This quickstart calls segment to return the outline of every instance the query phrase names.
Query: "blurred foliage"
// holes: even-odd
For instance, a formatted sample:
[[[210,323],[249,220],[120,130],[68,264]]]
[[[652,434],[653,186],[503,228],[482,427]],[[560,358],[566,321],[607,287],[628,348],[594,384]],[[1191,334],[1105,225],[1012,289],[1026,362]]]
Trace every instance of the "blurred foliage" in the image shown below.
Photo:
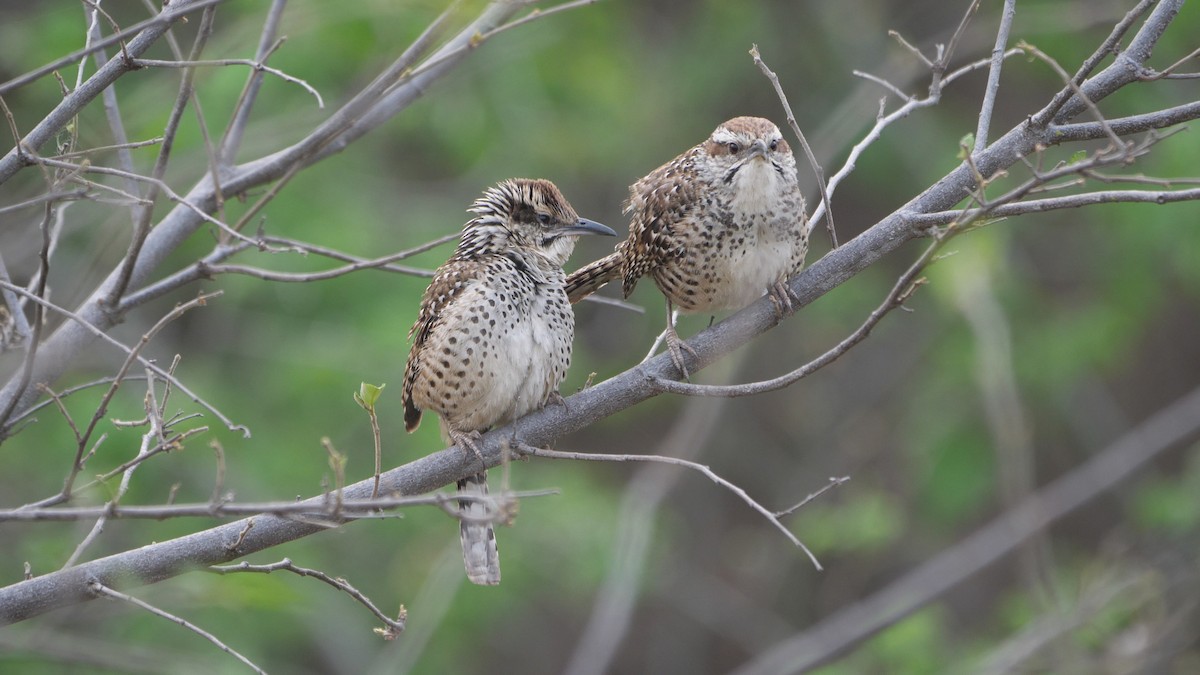
[[[1107,206],[1004,220],[953,242],[954,254],[929,270],[930,284],[842,360],[786,391],[731,402],[700,459],[771,507],[790,505],[834,475],[853,478],[787,521],[828,568],[819,574],[766,522],[708,481],[684,474],[657,511],[635,615],[611,672],[720,672],[880,588],[1004,509],[1003,467],[980,394],[979,346],[956,301],[957,286],[979,274],[1003,314],[1020,401],[1029,425],[1032,481],[1044,485],[1200,382],[1200,207]],[[609,0],[542,20],[494,38],[405,112],[366,139],[297,176],[255,221],[266,231],[370,257],[406,248],[458,229],[480,189],[509,176],[544,176],[555,180],[580,213],[622,230],[625,187],[738,113],[783,119],[773,91],[746,54],[754,42],[783,84],[828,176],[874,120],[883,90],[850,74],[859,68],[921,93],[928,79],[886,32],[896,29],[929,54],[949,37],[966,2]],[[435,509],[410,509],[402,519],[361,522],[252,557],[263,564],[283,557],[347,578],[388,612],[407,606],[410,632],[391,644],[372,635],[373,618],[341,593],[286,573],[219,577],[193,573],[133,593],[205,627],[272,672],[560,672],[573,651],[614,557],[625,550],[616,515],[639,466],[524,462],[492,475],[515,489],[558,487],[563,494],[524,501],[514,527],[499,532],[505,582],[495,590],[462,583],[454,521]],[[333,480],[321,436],[346,455],[348,481],[371,475],[371,426],[348,394],[362,382],[389,383],[376,402],[388,467],[442,447],[434,423],[404,434],[398,385],[424,279],[367,271],[316,284],[274,284],[232,274],[201,285],[225,296],[173,323],[148,350],[161,364],[182,353],[179,377],[255,435],[247,440],[204,418],[226,451],[226,489],[244,501],[316,494]],[[1174,453],[1047,533],[1049,579],[1031,579],[1015,555],[885,631],[824,673],[970,671],[1024,627],[1048,616],[1072,614],[1111,579],[1135,577],[1136,592],[1116,594],[1023,666],[1034,671],[1081,672],[1150,657],[1160,648],[1183,652],[1161,672],[1184,672],[1194,663],[1196,622],[1200,449]],[[399,54],[444,7],[434,0],[337,3],[292,0],[280,31],[289,38],[270,63],[320,90],[326,111],[298,86],[267,77],[240,159],[251,159],[299,138]],[[948,88],[942,104],[897,123],[862,158],[833,201],[843,242],[896,208],[956,165],[959,141],[974,130],[983,71]],[[25,673],[79,672],[80,665],[13,644],[47,637],[117,644],[174,672],[244,672],[240,665],[177,626],[116,603],[93,602],[8,629],[0,670]],[[913,243],[839,288],[755,343],[734,381],[775,374],[822,352],[860,324],[919,250]],[[576,358],[563,393],[630,368],[662,327],[662,301],[645,282],[632,297],[646,315],[585,303],[578,311]],[[71,206],[50,279],[56,301],[77,304],[125,254],[130,219],[119,207]],[[79,48],[84,20],[78,3],[0,2],[0,81]],[[74,452],[73,435],[51,407],[0,449],[0,493],[11,507],[56,493]],[[1013,31],[1074,69],[1132,2],[1032,0],[1020,3]],[[688,401],[661,397],[563,440],[560,447],[605,452],[655,452]],[[161,504],[176,484],[178,503],[208,500],[216,469],[204,438],[140,468],[123,503]],[[60,567],[91,525],[0,524],[2,584],[19,580],[24,560],[39,574]],[[178,71],[146,69],[123,77],[115,87],[131,140],[159,136],[178,84]],[[1060,85],[1046,65],[1016,57],[1005,66],[992,139],[1040,107]],[[85,473],[105,472],[136,452],[140,432],[111,422],[141,418],[144,386],[127,381],[97,430],[107,435]],[[205,58],[252,57],[266,2],[223,2]],[[196,531],[209,521],[111,522],[87,556],[96,557]],[[245,67],[202,69],[196,85],[209,133],[218,136],[246,80]],[[1197,99],[1194,80],[1135,84],[1102,105],[1109,116],[1145,111]],[[27,280],[36,265],[36,215],[4,214],[0,245],[13,278]],[[1162,142],[1133,172],[1196,178],[1197,139],[1190,132]],[[167,181],[186,187],[206,172],[203,133],[189,112],[176,144]],[[47,76],[5,98],[20,129],[29,130],[59,99],[58,83]],[[1193,2],[1162,39],[1154,63],[1164,65],[1194,49],[1200,12]],[[999,3],[983,3],[955,63],[984,57],[991,51]],[[127,344],[194,289],[138,311],[113,333]],[[100,346],[57,389],[110,374],[122,355]],[[286,271],[325,268],[314,256],[249,254],[237,261]],[[113,142],[98,101],[77,120],[85,148]],[[27,169],[0,192],[5,205],[38,193],[41,176]],[[213,238],[201,232],[172,256],[164,275],[208,252]],[[66,401],[75,420],[88,420],[102,392],[94,389]],[[123,26],[145,17],[139,3],[104,4]],[[600,256],[612,242],[582,241],[572,265]],[[448,256],[448,244],[407,262],[431,269]],[[1045,165],[1069,158],[1076,147],[1046,150]],[[135,150],[137,166],[148,172],[156,150]],[[684,317],[681,333],[699,330],[709,317]],[[196,18],[175,31],[187,50]],[[169,410],[198,409],[176,391]],[[1018,164],[996,193],[1028,175]],[[20,355],[4,354],[0,362],[10,373]],[[109,492],[98,488],[84,502],[102,503]],[[813,261],[829,247],[818,232]],[[149,57],[172,58],[163,43]],[[247,207],[229,203],[229,220]]]

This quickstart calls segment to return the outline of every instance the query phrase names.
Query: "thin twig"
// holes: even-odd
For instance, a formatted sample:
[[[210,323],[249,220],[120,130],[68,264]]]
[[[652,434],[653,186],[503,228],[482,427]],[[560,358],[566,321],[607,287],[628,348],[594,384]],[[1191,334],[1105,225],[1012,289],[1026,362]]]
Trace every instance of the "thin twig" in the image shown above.
[[[202,208],[176,192],[160,178],[127,172],[117,169],[95,165],[89,163],[79,164],[70,163],[38,156],[31,156],[30,160],[35,163],[57,168],[76,170],[81,172],[132,178],[137,181],[147,183],[162,191],[171,201],[185,206],[203,220],[218,227],[222,232],[234,238],[253,244],[257,243],[242,234],[226,223],[212,215]],[[133,199],[142,199],[132,195],[128,195]]]
[[[117,505],[127,492],[131,482],[133,473],[151,454],[151,443],[158,434],[156,417],[148,412],[151,427],[148,431],[143,434],[138,454],[124,471],[115,493],[111,496],[106,505],[106,509]],[[87,548],[95,541],[103,531],[109,517],[107,512],[98,517],[90,531],[77,546],[60,569],[66,569],[74,566]],[[151,409],[148,396],[146,405],[147,411]]]
[[[232,166],[240,145],[263,80],[263,73],[258,70],[252,70],[248,77],[220,142],[217,154],[217,162],[220,167]],[[254,61],[264,64],[281,43],[275,39],[287,0],[273,0],[264,23]]]
[[[128,141],[128,136],[121,114],[115,87],[106,87],[101,96],[106,119],[117,146],[124,146]],[[86,16],[90,12],[91,19],[86,34],[86,44],[101,39],[101,33],[98,18],[102,15],[107,19],[114,33],[120,33],[120,28],[108,13],[101,8],[99,1],[84,0]],[[130,173],[134,172],[133,156],[129,149],[123,148],[116,152],[116,161],[121,169]],[[134,224],[138,221],[149,207],[140,202],[135,202],[131,211]],[[101,68],[108,59],[105,48],[100,48],[93,54],[97,69]],[[76,91],[83,84],[86,59],[82,59],[79,64],[75,86]],[[135,195],[138,191],[138,186],[131,178],[125,178],[125,190]],[[126,44],[122,41],[120,45],[120,54],[123,59],[129,58]],[[79,129],[77,122],[72,128]],[[59,154],[64,154],[60,148]]]
[[[1194,79],[1200,77],[1200,73],[1183,73],[1177,74],[1173,72],[1187,62],[1200,56],[1200,48],[1197,48],[1187,55],[1178,60],[1163,70],[1142,75],[1138,78],[1144,81],[1152,81],[1165,78],[1190,79]]]
[[[761,58],[757,45],[753,45],[750,53],[755,63],[770,81],[785,111],[787,122],[799,140],[808,161],[813,170],[817,181],[822,203],[826,205],[826,220],[827,228],[831,238],[832,247],[836,249],[839,245],[835,227],[830,198],[822,168],[818,162],[805,136],[800,128],[776,73],[769,68]],[[811,225],[807,223],[801,223],[807,233],[811,230]]]
[[[226,645],[213,635],[184,619],[169,613],[139,599],[112,589],[95,580],[90,580],[87,587],[96,594],[123,601],[143,609],[155,615],[173,622],[203,637],[221,650],[237,659],[260,675],[266,675],[266,672],[235,650]]]
[[[46,65],[0,84],[0,96],[82,59],[99,50],[118,43],[150,27],[165,25],[172,23],[186,15],[220,3],[226,0],[198,0],[182,7],[175,3],[166,8],[157,16],[135,24],[119,32],[97,41],[84,48],[60,58]]]
[[[56,393],[49,387],[43,383],[38,383],[38,389],[47,395],[51,399],[47,403],[52,402],[59,410],[74,435],[77,445],[81,448],[85,445],[77,425],[62,400],[62,397]],[[75,464],[79,463],[81,453],[76,456]]]
[[[1159,0],[1140,0],[1114,27],[1110,34],[1094,52],[1087,58],[1069,81],[1075,86],[1064,86],[1044,109],[1030,119],[1030,123],[1035,127],[1044,127],[1050,124],[1070,99],[1077,89],[1105,57],[1112,53],[1116,53],[1121,39],[1141,16],[1147,12]]]
[[[143,361],[140,356],[141,352],[165,326],[192,309],[204,306],[211,300],[221,296],[224,292],[219,290],[206,294],[202,294],[188,302],[180,304],[157,321],[129,351],[127,357],[118,370],[111,384],[102,397],[81,439],[81,445],[86,444],[97,425],[107,412],[108,406],[134,362]],[[169,379],[173,376],[169,373],[161,373]]]
[[[1026,499],[873,594],[860,599],[810,627],[754,654],[750,661],[736,670],[733,675],[762,675],[808,671],[826,663],[855,644],[900,621],[1015,550],[1032,534],[1039,532],[1133,476],[1136,471],[1162,453],[1195,437],[1200,430],[1200,387],[1175,400],[1070,471],[1033,493]]]
[[[111,384],[113,376],[106,377],[70,387],[62,391],[57,393],[57,398],[64,399],[73,394],[86,389],[98,386]],[[53,400],[48,399],[31,406],[20,414],[14,417],[10,425],[14,424],[44,408],[54,404]],[[129,375],[125,377],[126,381],[143,380],[144,376]],[[3,291],[8,292],[8,288],[2,288]],[[39,383],[39,388],[46,385]]]
[[[143,67],[178,68],[211,67],[218,67],[238,65],[249,66],[255,70],[273,75],[287,82],[299,85],[315,98],[319,108],[324,109],[324,101],[318,91],[305,80],[289,75],[282,71],[251,59],[186,60],[180,61],[171,61],[139,58],[134,60],[135,65]]]
[[[128,354],[133,350],[112,337],[74,312],[41,298],[21,287],[0,281],[0,287],[7,288],[30,299],[43,306],[72,320],[94,335]],[[152,370],[157,375],[166,379],[193,401],[201,405],[215,416],[231,431],[241,431],[245,437],[249,437],[249,429],[242,425],[235,424],[218,409],[193,392],[175,377],[164,371],[160,367],[141,357],[137,357],[139,362]],[[10,429],[12,425],[8,423],[0,427],[0,432]]]
[[[1162,204],[1200,200],[1200,187],[1186,190],[1168,191],[1123,190],[1099,191],[1046,199],[1030,200],[994,206],[987,211],[986,215],[995,218],[1005,217],[1109,203],[1143,203]],[[923,214],[912,214],[909,218],[914,225],[925,226],[946,224],[963,217],[976,217],[985,215],[984,211],[979,209],[971,209],[965,212],[957,209]]]
[[[181,450],[184,446],[184,442],[193,436],[205,433],[210,429],[206,426],[199,426],[168,436],[153,446],[146,453],[141,453],[129,460],[85,483],[76,487],[64,497],[68,499],[95,486],[103,484],[115,477],[161,453]],[[50,499],[20,507],[21,509],[32,508],[40,508],[48,502],[55,503],[60,503],[66,499]]]
[[[305,283],[335,278],[364,269],[384,268],[389,271],[421,277],[429,277],[433,275],[430,271],[391,265],[394,261],[410,257],[412,253],[405,251],[370,260],[364,260],[332,269],[304,273],[298,272],[280,272],[236,264],[224,264],[204,265],[201,270],[201,276],[208,276],[220,274],[240,274],[268,281],[298,283]]]
[[[817,358],[792,371],[768,380],[732,385],[710,385],[676,381],[659,376],[650,376],[650,383],[659,391],[683,395],[700,396],[738,397],[755,395],[787,387],[835,361],[868,336],[876,325],[892,310],[903,305],[916,289],[925,282],[919,277],[927,265],[932,262],[948,237],[938,237],[896,282],[884,300],[855,331]]]
[[[1109,138],[1115,150],[1124,150],[1124,143],[1107,122],[1097,105],[1084,93],[1080,87],[1057,61],[1031,44],[1022,40],[1018,45],[1019,48],[1049,65],[1065,82],[1067,87],[1075,96],[1079,98],[1092,113]]]
[[[616,462],[653,462],[686,467],[699,472],[720,486],[735,494],[753,509],[765,517],[774,527],[780,531],[796,546],[804,552],[818,571],[824,570],[813,553],[784,525],[775,513],[767,509],[751,497],[742,488],[718,475],[708,466],[686,459],[656,455],[587,453],[552,450],[531,446],[518,442],[514,449],[528,455],[553,459]]]
[[[915,97],[906,93],[889,81],[881,77],[862,71],[854,70],[850,72],[855,76],[873,82],[883,87],[906,103],[913,101]]]
[[[946,69],[957,48],[958,43],[962,38],[970,21],[978,10],[981,0],[972,0],[971,4],[963,15],[958,26],[944,49],[938,44],[939,55],[932,67],[936,81]]]
[[[32,329],[18,383],[18,395],[13,397],[0,415],[0,428],[6,427],[16,407],[16,403],[20,396],[28,387],[32,377],[34,363],[41,341],[41,336],[45,323],[45,300],[51,242],[50,221],[53,212],[52,204],[46,202],[40,227],[42,242],[38,255],[39,265],[36,283],[36,290],[31,293],[6,281],[0,281],[8,290],[28,296],[38,304],[33,311]],[[20,307],[14,307],[15,312],[21,312]]]
[[[76,189],[74,190],[67,190],[51,191],[22,202],[4,207],[0,207],[0,215],[30,207],[52,202],[77,200],[87,198],[89,192],[85,189]]]
[[[216,439],[212,439],[208,446],[214,451],[216,462],[216,472],[210,504],[217,507],[223,500],[223,495],[226,469],[225,460],[224,449],[221,443]]]
[[[873,126],[861,140],[853,146],[841,168],[829,179],[827,189],[830,194],[836,191],[837,186],[856,169],[858,160],[869,147],[882,137],[883,131],[892,124],[908,116],[917,109],[935,106],[939,103],[942,88],[970,72],[990,65],[991,59],[981,59],[963,66],[941,77],[936,87],[931,80],[930,93],[924,98],[915,98],[903,93],[899,88],[880,78],[855,71],[855,74],[880,84],[889,90],[901,96],[905,103],[890,113],[884,114],[881,103],[881,114],[877,117]],[[815,208],[809,218],[810,229],[816,226],[825,214],[825,206],[823,202]],[[1021,50],[1014,48],[1003,53],[1005,58],[1021,53]],[[892,31],[893,35],[904,44],[903,39]],[[922,54],[921,60],[933,66]],[[919,56],[919,51],[909,45]]]
[[[545,10],[536,8],[528,14],[520,18],[503,24],[488,31],[475,34],[469,42],[454,49],[448,50],[424,62],[419,66],[407,73],[405,77],[394,85],[393,88],[429,70],[470,50],[476,49],[490,39],[500,34],[534,21],[562,12],[597,3],[601,0],[571,0]],[[516,0],[516,4],[531,4],[533,0]]]
[[[364,263],[367,259],[313,243],[275,236],[264,235],[261,238],[264,243],[274,245],[305,254],[310,253],[349,263]],[[395,254],[396,259],[411,257],[456,240],[461,236],[461,232],[451,232]],[[410,268],[397,268],[389,271],[396,271],[406,274],[410,274]]]
[[[17,296],[9,288],[0,288],[0,294],[3,298],[3,303],[8,309],[12,323],[12,341],[8,346],[25,345],[31,336],[31,331],[28,320]],[[11,280],[2,256],[0,254],[0,281],[11,285]],[[0,213],[4,212],[0,208]]]
[[[996,95],[999,89],[1000,77],[1012,22],[1015,15],[1015,8],[1016,0],[1004,0],[1000,24],[998,28],[988,73],[988,80],[985,88],[978,121],[973,152],[978,153],[987,147],[992,116],[994,110]]]
[[[160,144],[164,139],[161,137],[156,137],[147,140],[100,146],[53,155],[49,155],[48,158],[53,159],[64,160],[96,154],[114,150],[131,149],[136,149]]]
[[[393,619],[384,613],[364,594],[341,577],[334,578],[319,570],[297,566],[287,557],[276,563],[257,565],[244,561],[238,564],[221,566],[209,566],[205,571],[221,575],[236,573],[259,573],[268,574],[278,571],[288,571],[302,577],[314,578],[346,594],[364,606],[386,625],[386,629],[379,629],[385,639],[392,640],[405,630],[407,613],[402,607],[397,618]]]
[[[162,136],[162,140],[151,174],[151,182],[145,196],[148,204],[134,209],[134,220],[133,233],[125,256],[120,266],[117,279],[103,303],[110,307],[116,305],[127,289],[149,230],[154,209],[153,205],[161,191],[171,194],[163,180],[187,103],[193,98],[195,71],[189,68],[184,71],[174,103],[170,111]],[[193,55],[198,56],[212,33],[214,21],[215,6],[204,9],[193,45]],[[132,167],[123,167],[130,176],[127,180],[134,180]],[[173,34],[168,31],[168,37],[173,39]]]
[[[796,504],[784,510],[778,512],[774,515],[779,518],[785,517],[794,513],[821,496],[828,491],[845,483],[850,480],[850,476],[844,476],[840,477],[831,477],[826,485],[814,492],[809,494],[802,500]]]
[[[209,265],[220,262],[251,247],[249,243],[240,242],[233,244],[218,244],[210,253],[200,260],[179,271],[173,273],[136,291],[126,293],[114,311],[121,313],[127,312],[146,303],[178,290],[188,284],[205,278],[203,270]]]
[[[328,437],[322,437],[321,444],[328,454],[329,465],[334,474],[335,498],[330,517],[335,520],[340,519],[344,500],[345,472],[346,456],[338,452]]]

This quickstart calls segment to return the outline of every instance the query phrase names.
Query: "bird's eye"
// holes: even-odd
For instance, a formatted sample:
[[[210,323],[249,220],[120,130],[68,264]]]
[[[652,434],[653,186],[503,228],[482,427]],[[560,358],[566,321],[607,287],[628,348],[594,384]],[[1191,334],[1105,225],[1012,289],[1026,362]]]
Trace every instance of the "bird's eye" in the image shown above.
[[[549,225],[551,221],[550,215],[545,213],[538,213],[537,216],[538,221],[543,225]]]
[[[777,139],[770,141],[769,148],[772,152],[773,151],[777,150],[779,142],[778,139]]]
[[[730,154],[736,154],[740,151],[741,147],[737,142],[730,142],[727,146]]]

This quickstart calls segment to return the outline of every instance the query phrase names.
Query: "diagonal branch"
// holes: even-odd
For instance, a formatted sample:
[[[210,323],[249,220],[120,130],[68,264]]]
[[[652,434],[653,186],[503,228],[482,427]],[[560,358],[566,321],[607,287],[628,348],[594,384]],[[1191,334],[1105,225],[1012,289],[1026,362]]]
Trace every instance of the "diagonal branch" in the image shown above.
[[[834,249],[838,246],[838,241],[829,194],[823,170],[816,158],[805,136],[800,128],[776,73],[770,69],[761,57],[757,45],[753,45],[750,53],[755,63],[772,84],[785,112],[787,122],[799,140],[807,160],[813,170],[817,182],[822,204],[825,205],[827,228],[831,238],[831,244]],[[811,223],[805,223],[806,236],[811,229]]]
[[[336,152],[407,107],[474,50],[480,36],[492,32],[528,3],[495,0],[481,14],[429,58],[436,64],[408,77],[396,87],[392,81],[371,84],[377,91],[374,96],[351,101],[305,139],[287,149],[231,169],[221,185],[222,195],[234,196],[312,164]],[[128,287],[135,289],[146,283],[155,269],[201,225],[214,219],[200,215],[216,209],[218,196],[210,176],[200,180],[148,234],[128,278]],[[89,100],[76,98],[109,85],[125,71],[114,59],[67,99],[72,105],[55,111],[24,137],[22,145],[0,160],[0,184],[31,160],[26,151],[37,149],[68,121],[71,115]],[[72,360],[95,339],[95,335],[77,322],[67,322],[45,341],[31,379],[51,384],[69,368]],[[85,324],[107,330],[122,318],[103,302],[124,278],[119,268],[111,273],[75,312]],[[10,406],[18,414],[34,401],[37,392],[25,391],[12,379],[0,391],[0,410]],[[130,55],[139,56],[167,27],[149,29],[129,43]]]
[[[97,581],[91,581],[89,585],[90,590],[98,596],[107,597],[123,601],[145,610],[155,615],[173,622],[201,636],[223,651],[234,657],[260,675],[266,675],[265,671],[260,668],[240,653],[229,647],[213,635],[188,621],[154,606],[139,599],[117,591]]]
[[[819,572],[824,570],[812,552],[781,522],[779,512],[773,512],[761,505],[740,487],[723,478],[706,465],[683,458],[655,455],[591,453],[560,451],[526,445],[518,444],[517,451],[532,456],[556,459],[615,462],[641,462],[666,464],[685,467],[699,472],[720,486],[731,492],[769,521],[775,528],[781,532],[798,548],[802,550]]]
[[[1017,548],[1023,541],[1130,477],[1135,471],[1165,451],[1200,433],[1200,389],[1196,389],[1134,428],[1085,463],[1029,496],[1026,500],[873,595],[848,606],[813,627],[779,643],[737,670],[733,675],[767,675],[773,673],[806,671],[828,662],[848,648],[904,618]]]
[[[363,593],[342,578],[334,578],[319,570],[297,566],[287,557],[278,562],[265,565],[255,565],[245,562],[235,565],[210,567],[207,571],[220,575],[239,573],[256,573],[269,574],[276,571],[289,571],[299,576],[313,578],[345,593],[364,606],[385,624],[385,628],[375,630],[387,640],[395,639],[405,630],[406,612],[402,607],[397,619],[393,619],[384,613]]]
[[[0,184],[4,183],[28,163],[25,150],[37,151],[76,116],[87,105],[122,76],[134,68],[123,56],[114,56],[82,85],[68,95],[11,150],[0,159]],[[153,45],[169,28],[171,24],[197,8],[215,5],[222,0],[176,0],[156,18],[132,28],[140,31],[126,46],[124,52],[133,57],[139,56]],[[35,72],[40,76],[86,55],[77,53]],[[0,86],[0,95],[37,77],[26,76]],[[91,44],[91,50],[96,50],[118,41],[111,38],[125,35],[126,31]]]
[[[140,53],[155,40],[163,34],[170,25],[187,15],[225,1],[226,0],[176,0],[168,7],[164,6],[163,11],[155,17],[140,22],[107,37],[93,42],[84,48],[4,83],[0,84],[0,95],[3,95],[88,56],[113,44],[121,43],[131,36],[137,35],[139,41],[146,35],[146,44],[140,46],[140,50],[135,52],[127,44],[123,50],[126,55]],[[93,96],[101,91],[101,87],[88,87],[95,89]]]

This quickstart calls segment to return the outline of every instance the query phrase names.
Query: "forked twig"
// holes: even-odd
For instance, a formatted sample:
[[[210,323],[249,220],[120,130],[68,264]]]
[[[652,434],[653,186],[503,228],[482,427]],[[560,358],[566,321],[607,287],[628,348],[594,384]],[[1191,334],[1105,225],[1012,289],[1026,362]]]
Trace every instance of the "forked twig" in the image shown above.
[[[364,606],[386,625],[387,627],[375,630],[387,640],[396,639],[405,629],[407,611],[402,605],[395,620],[384,613],[364,594],[341,577],[334,578],[319,570],[297,566],[288,557],[277,562],[269,564],[257,565],[244,561],[236,565],[213,566],[206,568],[205,571],[221,575],[236,573],[257,573],[268,574],[278,571],[288,571],[302,577],[314,578],[346,594]]]
[[[110,588],[96,580],[92,580],[87,583],[89,589],[95,594],[123,601],[145,610],[155,615],[173,622],[203,637],[224,652],[231,655],[256,672],[262,675],[267,673],[246,657],[227,645],[210,633],[182,618],[167,612],[137,598]]]
[[[780,515],[767,509],[754,499],[742,488],[723,478],[706,465],[680,458],[655,455],[588,453],[544,449],[519,442],[513,448],[518,452],[532,456],[556,459],[615,462],[653,462],[686,467],[699,472],[717,484],[735,494],[744,502],[767,519],[774,527],[780,531],[796,546],[804,552],[818,571],[824,570],[816,557],[780,520]]]
[[[805,136],[800,128],[776,73],[769,68],[761,58],[757,45],[753,45],[750,52],[754,62],[770,81],[785,111],[787,122],[799,140],[808,161],[813,170],[817,181],[822,203],[826,205],[826,224],[830,235],[833,249],[839,246],[833,217],[832,208],[823,170],[816,158]],[[812,225],[808,223],[803,223],[807,233],[811,229]]]

